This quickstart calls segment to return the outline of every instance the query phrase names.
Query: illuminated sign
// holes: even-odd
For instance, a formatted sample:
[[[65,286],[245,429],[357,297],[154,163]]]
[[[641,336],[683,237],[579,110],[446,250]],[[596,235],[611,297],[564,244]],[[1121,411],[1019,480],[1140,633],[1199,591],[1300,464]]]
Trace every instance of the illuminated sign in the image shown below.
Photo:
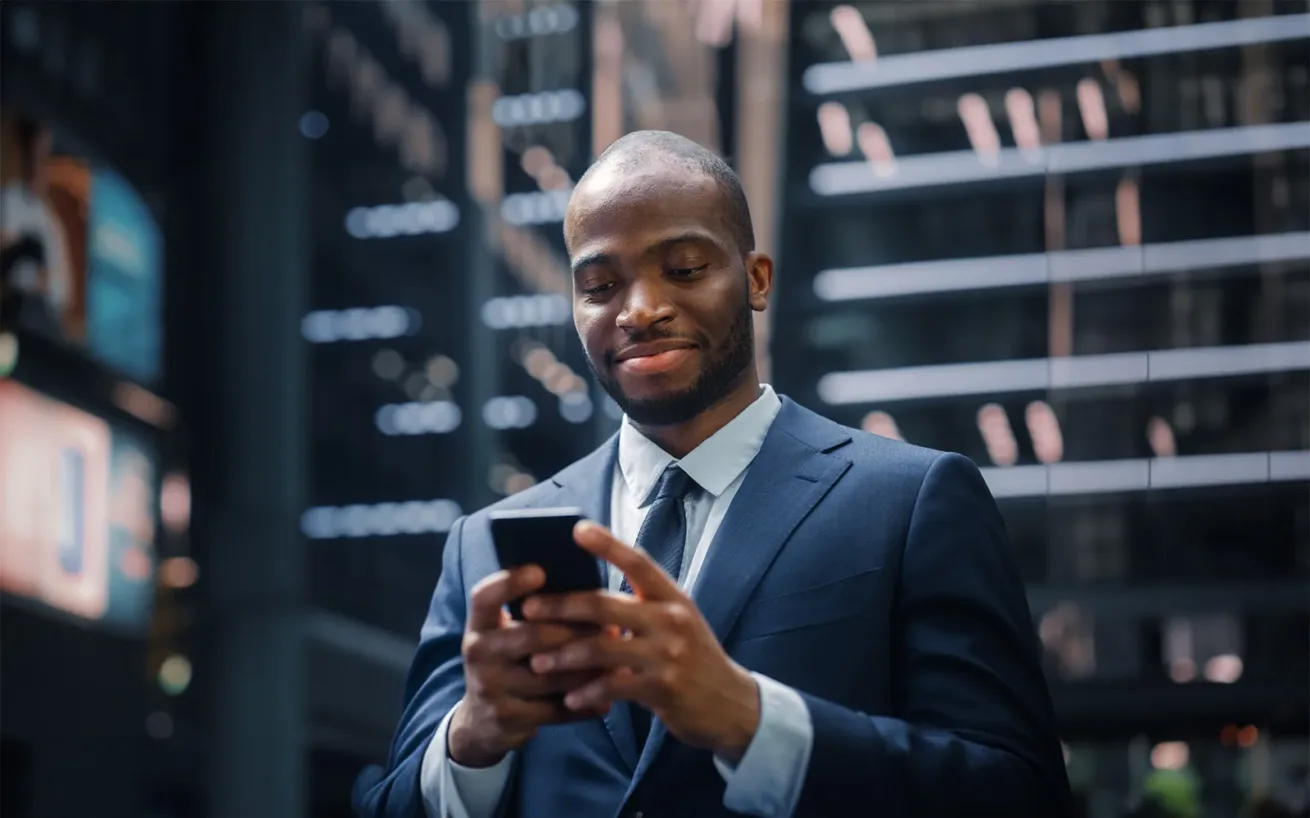
[[[5,180],[0,192],[0,302],[3,323],[65,343],[84,347],[97,358],[130,377],[148,383],[155,381],[160,366],[162,241],[159,228],[141,195],[119,174],[78,157],[61,153],[54,134],[43,124],[8,110],[0,113],[0,177]]]
[[[160,308],[161,246],[159,230],[148,208],[137,192],[118,174],[102,168],[93,172],[88,247],[87,343],[98,356],[124,373],[145,381],[156,378],[160,357]]]
[[[155,466],[144,450],[129,438],[112,432],[106,421],[36,393],[12,381],[0,382],[0,592],[27,598],[81,618],[141,628],[148,620],[153,596],[156,484]]]

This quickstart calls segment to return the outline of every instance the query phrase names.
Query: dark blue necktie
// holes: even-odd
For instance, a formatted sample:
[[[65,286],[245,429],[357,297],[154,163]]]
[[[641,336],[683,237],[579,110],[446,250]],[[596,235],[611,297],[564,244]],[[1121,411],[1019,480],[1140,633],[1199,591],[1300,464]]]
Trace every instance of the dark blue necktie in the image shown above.
[[[680,577],[686,540],[686,524],[683,500],[698,485],[676,464],[670,464],[662,474],[643,506],[650,506],[636,539],[636,546],[650,556],[676,583]],[[643,747],[649,733],[651,716],[647,709],[634,704],[630,708],[635,738],[639,747]],[[625,576],[620,589],[631,594],[632,589]]]

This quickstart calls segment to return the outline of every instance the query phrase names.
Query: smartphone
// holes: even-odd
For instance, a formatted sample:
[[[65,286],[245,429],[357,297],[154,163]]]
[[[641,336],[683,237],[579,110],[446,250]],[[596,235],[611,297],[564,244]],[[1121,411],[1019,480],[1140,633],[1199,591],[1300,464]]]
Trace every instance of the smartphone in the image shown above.
[[[546,577],[545,585],[536,593],[555,594],[596,590],[601,588],[602,575],[599,561],[576,544],[573,538],[573,527],[584,517],[578,508],[550,508],[491,512],[490,525],[497,557],[503,570],[530,564],[538,565],[544,570]],[[515,600],[508,605],[512,618],[522,619],[521,600]]]

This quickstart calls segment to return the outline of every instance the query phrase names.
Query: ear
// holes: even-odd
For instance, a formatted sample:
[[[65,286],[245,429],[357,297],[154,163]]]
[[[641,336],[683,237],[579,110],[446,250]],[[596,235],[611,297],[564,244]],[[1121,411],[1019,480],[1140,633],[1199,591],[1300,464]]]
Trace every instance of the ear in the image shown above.
[[[757,312],[763,312],[767,307],[773,284],[774,262],[768,254],[752,250],[745,258],[745,265],[749,290],[749,301],[752,309]]]

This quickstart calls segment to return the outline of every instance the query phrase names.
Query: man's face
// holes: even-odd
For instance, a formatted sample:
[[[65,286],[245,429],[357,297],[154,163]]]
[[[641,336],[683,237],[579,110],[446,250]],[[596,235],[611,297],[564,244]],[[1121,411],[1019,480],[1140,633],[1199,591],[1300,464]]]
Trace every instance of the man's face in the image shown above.
[[[772,277],[772,261],[760,253],[742,254],[724,218],[725,201],[713,179],[674,164],[654,162],[639,170],[595,169],[573,193],[564,229],[573,267],[575,325],[597,380],[632,420],[642,425],[663,426],[684,423],[727,397],[747,377],[753,364],[752,310],[764,310]]]

